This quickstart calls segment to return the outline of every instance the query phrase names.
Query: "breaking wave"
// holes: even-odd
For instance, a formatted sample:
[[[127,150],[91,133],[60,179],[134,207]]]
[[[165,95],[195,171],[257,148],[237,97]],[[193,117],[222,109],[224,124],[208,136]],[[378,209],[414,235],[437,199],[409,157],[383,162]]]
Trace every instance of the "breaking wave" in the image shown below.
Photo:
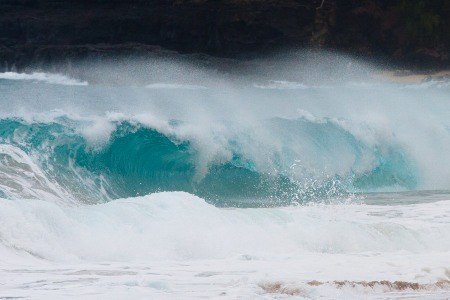
[[[304,118],[294,119],[276,118],[262,121],[256,128],[265,128],[265,133],[278,138],[276,144],[259,139],[256,132],[242,131],[228,123],[228,132],[211,132],[206,135],[191,128],[192,124],[173,120],[153,126],[132,119],[110,120],[75,120],[65,116],[55,118],[52,122],[27,122],[21,119],[4,119],[0,121],[0,139],[1,153],[0,175],[8,179],[0,187],[1,193],[10,198],[27,198],[36,194],[36,186],[47,185],[47,192],[54,194],[63,193],[88,202],[138,196],[160,191],[183,191],[195,194],[221,206],[262,206],[323,201],[346,196],[351,193],[377,191],[385,189],[402,190],[413,190],[419,183],[421,175],[412,156],[404,146],[393,141],[378,140],[375,145],[361,139],[338,122],[327,119],[315,121]],[[21,180],[13,179],[11,174],[25,174]],[[50,186],[49,182],[54,182],[63,192],[55,192],[55,186]]]

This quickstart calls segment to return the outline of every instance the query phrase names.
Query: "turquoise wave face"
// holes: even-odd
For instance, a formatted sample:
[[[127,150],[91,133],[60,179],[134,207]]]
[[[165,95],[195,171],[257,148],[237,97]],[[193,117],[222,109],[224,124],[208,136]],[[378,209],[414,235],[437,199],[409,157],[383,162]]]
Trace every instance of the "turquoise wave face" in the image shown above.
[[[0,142],[18,147],[30,156],[40,167],[50,181],[55,182],[66,191],[85,202],[107,201],[117,198],[137,196],[159,191],[184,191],[195,194],[219,206],[239,206],[284,205],[314,201],[324,201],[345,196],[357,191],[368,192],[383,189],[397,189],[410,190],[416,188],[418,173],[412,161],[400,146],[393,144],[368,145],[334,122],[329,120],[315,122],[304,119],[291,120],[278,118],[263,121],[271,136],[276,136],[276,141],[255,146],[258,142],[250,134],[232,128],[232,124],[227,124],[230,134],[215,135],[212,140],[221,139],[221,147],[212,159],[204,158],[213,146],[199,142],[199,136],[182,134],[184,124],[174,121],[170,122],[170,134],[132,121],[111,122],[113,129],[108,139],[99,147],[94,147],[80,130],[84,122],[63,117],[47,123],[28,122],[18,119],[4,119],[0,121]]]

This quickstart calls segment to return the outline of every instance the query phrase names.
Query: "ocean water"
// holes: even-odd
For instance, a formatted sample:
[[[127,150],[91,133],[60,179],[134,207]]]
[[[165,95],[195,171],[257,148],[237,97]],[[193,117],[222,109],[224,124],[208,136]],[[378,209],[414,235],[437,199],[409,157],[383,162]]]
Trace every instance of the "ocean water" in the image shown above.
[[[102,62],[50,71],[0,72],[0,299],[187,299],[191,298],[258,299],[449,299],[450,290],[450,86],[444,80],[403,85],[372,78],[376,68],[347,59],[325,57],[325,64],[274,61],[266,62],[251,74],[240,75],[181,61],[120,62],[116,64]]]

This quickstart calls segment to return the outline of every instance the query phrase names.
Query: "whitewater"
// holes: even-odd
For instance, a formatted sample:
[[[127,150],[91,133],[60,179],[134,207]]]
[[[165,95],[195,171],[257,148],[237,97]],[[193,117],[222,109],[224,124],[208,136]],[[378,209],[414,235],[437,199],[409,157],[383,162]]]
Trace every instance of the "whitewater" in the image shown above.
[[[449,299],[450,290],[450,86],[445,79],[408,84],[391,82],[376,75],[380,67],[337,54],[308,55],[293,53],[254,61],[246,68],[225,70],[223,66],[185,58],[121,59],[72,63],[20,72],[9,70],[0,75],[0,299],[292,299]]]

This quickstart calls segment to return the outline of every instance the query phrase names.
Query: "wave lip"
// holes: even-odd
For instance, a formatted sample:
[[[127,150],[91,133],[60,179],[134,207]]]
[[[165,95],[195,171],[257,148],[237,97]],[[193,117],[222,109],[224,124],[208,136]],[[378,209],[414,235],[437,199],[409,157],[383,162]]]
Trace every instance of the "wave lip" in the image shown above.
[[[45,199],[52,202],[58,203],[62,203],[64,198],[68,198],[67,194],[58,188],[57,184],[51,182],[40,169],[25,152],[18,148],[11,145],[4,144],[0,144],[0,197],[11,199],[17,198],[32,199]]]
[[[32,81],[43,82],[51,84],[62,85],[83,86],[87,86],[88,82],[84,81],[80,81],[60,74],[56,74],[40,72],[34,72],[29,74],[27,73],[5,72],[0,74],[0,79],[13,80],[27,80]]]

